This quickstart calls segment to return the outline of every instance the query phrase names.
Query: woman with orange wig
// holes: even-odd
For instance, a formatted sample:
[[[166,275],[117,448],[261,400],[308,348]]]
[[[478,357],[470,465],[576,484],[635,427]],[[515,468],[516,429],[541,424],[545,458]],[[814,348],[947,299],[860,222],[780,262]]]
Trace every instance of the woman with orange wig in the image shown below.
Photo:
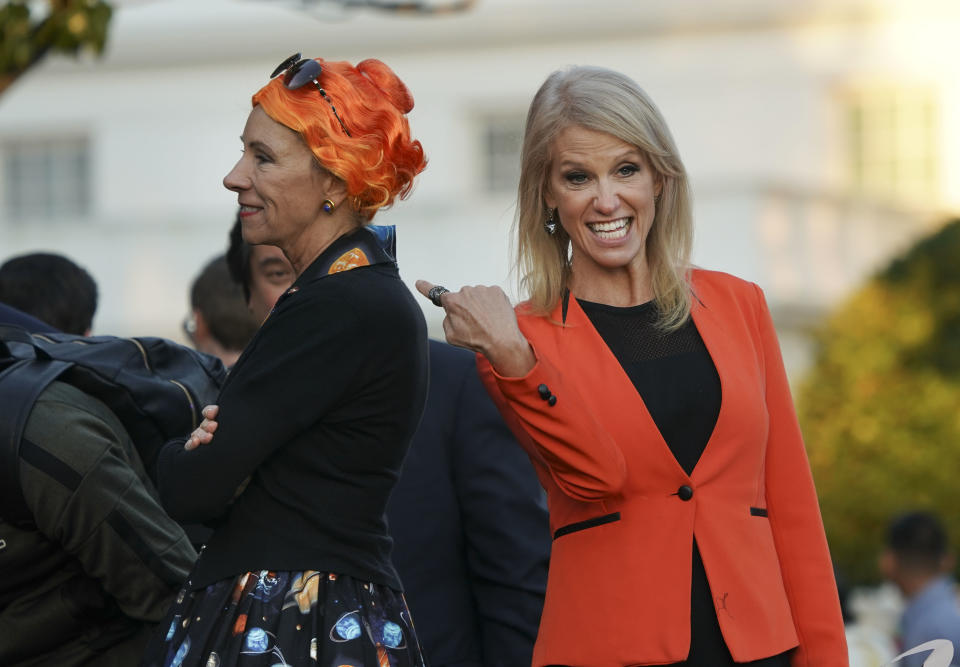
[[[213,524],[215,531],[142,661],[147,666],[303,665],[400,667],[424,665],[415,633],[392,562],[383,510],[425,403],[428,342],[423,314],[400,279],[392,253],[393,229],[368,225],[376,212],[409,192],[425,161],[420,143],[411,139],[406,115],[414,104],[408,89],[387,66],[377,60],[350,63],[301,59],[298,54],[283,62],[256,95],[242,136],[243,154],[223,184],[238,195],[243,236],[248,243],[279,246],[296,270],[297,280],[281,297],[232,370],[215,406],[204,408],[205,421],[190,437],[166,444],[153,467],[163,503],[176,520]]]

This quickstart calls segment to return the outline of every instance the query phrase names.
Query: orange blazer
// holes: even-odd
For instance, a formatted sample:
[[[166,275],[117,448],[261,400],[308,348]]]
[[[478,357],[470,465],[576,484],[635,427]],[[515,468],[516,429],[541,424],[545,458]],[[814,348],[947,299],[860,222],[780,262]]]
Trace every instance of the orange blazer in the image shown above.
[[[533,659],[534,667],[556,664],[578,667],[618,667],[679,662],[689,654],[692,539],[699,545],[723,636],[736,662],[755,660],[792,649],[793,667],[846,667],[848,660],[838,596],[815,491],[774,328],[761,290],[755,285],[722,273],[694,270],[691,277],[694,299],[691,316],[716,366],[722,389],[721,407],[715,428],[691,476],[686,475],[663,439],[634,386],[575,299],[570,298],[564,326],[560,303],[549,317],[530,315],[522,303],[517,309],[520,328],[533,347],[538,362],[524,378],[499,377],[481,354],[478,362],[486,387],[529,455],[547,493],[554,539],[545,604]]]

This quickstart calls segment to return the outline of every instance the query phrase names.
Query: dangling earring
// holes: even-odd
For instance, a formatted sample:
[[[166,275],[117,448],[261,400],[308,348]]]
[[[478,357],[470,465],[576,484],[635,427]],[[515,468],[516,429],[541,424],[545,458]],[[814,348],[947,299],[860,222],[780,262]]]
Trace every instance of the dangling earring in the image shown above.
[[[329,214],[333,212],[335,205],[333,201],[329,199],[325,199],[322,205],[323,211]]]
[[[555,209],[548,209],[548,216],[544,222],[544,228],[549,235],[554,236],[557,230],[557,224],[555,220]]]

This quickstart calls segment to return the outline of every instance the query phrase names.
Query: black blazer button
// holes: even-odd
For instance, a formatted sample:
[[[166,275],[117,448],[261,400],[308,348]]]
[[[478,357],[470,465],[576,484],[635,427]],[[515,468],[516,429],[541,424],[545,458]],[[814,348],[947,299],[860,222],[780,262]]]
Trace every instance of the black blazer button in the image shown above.
[[[537,389],[540,396],[543,400],[548,400],[551,395],[550,390],[546,384],[540,384]]]
[[[694,493],[693,489],[689,485],[684,485],[678,488],[677,494],[681,500],[685,501],[689,501],[693,497]]]
[[[547,400],[548,406],[553,407],[557,402],[557,397],[551,394]]]

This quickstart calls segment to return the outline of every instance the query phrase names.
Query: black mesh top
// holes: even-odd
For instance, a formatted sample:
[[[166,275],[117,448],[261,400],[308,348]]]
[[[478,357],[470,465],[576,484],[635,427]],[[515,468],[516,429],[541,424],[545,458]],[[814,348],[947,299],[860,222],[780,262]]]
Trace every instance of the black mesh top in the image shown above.
[[[633,307],[618,307],[578,300],[580,305],[615,356],[636,388],[664,439],[685,472],[690,475],[704,450],[715,425],[721,405],[721,384],[716,369],[704,343],[691,318],[676,331],[664,332],[656,327],[658,312],[653,301]]]

